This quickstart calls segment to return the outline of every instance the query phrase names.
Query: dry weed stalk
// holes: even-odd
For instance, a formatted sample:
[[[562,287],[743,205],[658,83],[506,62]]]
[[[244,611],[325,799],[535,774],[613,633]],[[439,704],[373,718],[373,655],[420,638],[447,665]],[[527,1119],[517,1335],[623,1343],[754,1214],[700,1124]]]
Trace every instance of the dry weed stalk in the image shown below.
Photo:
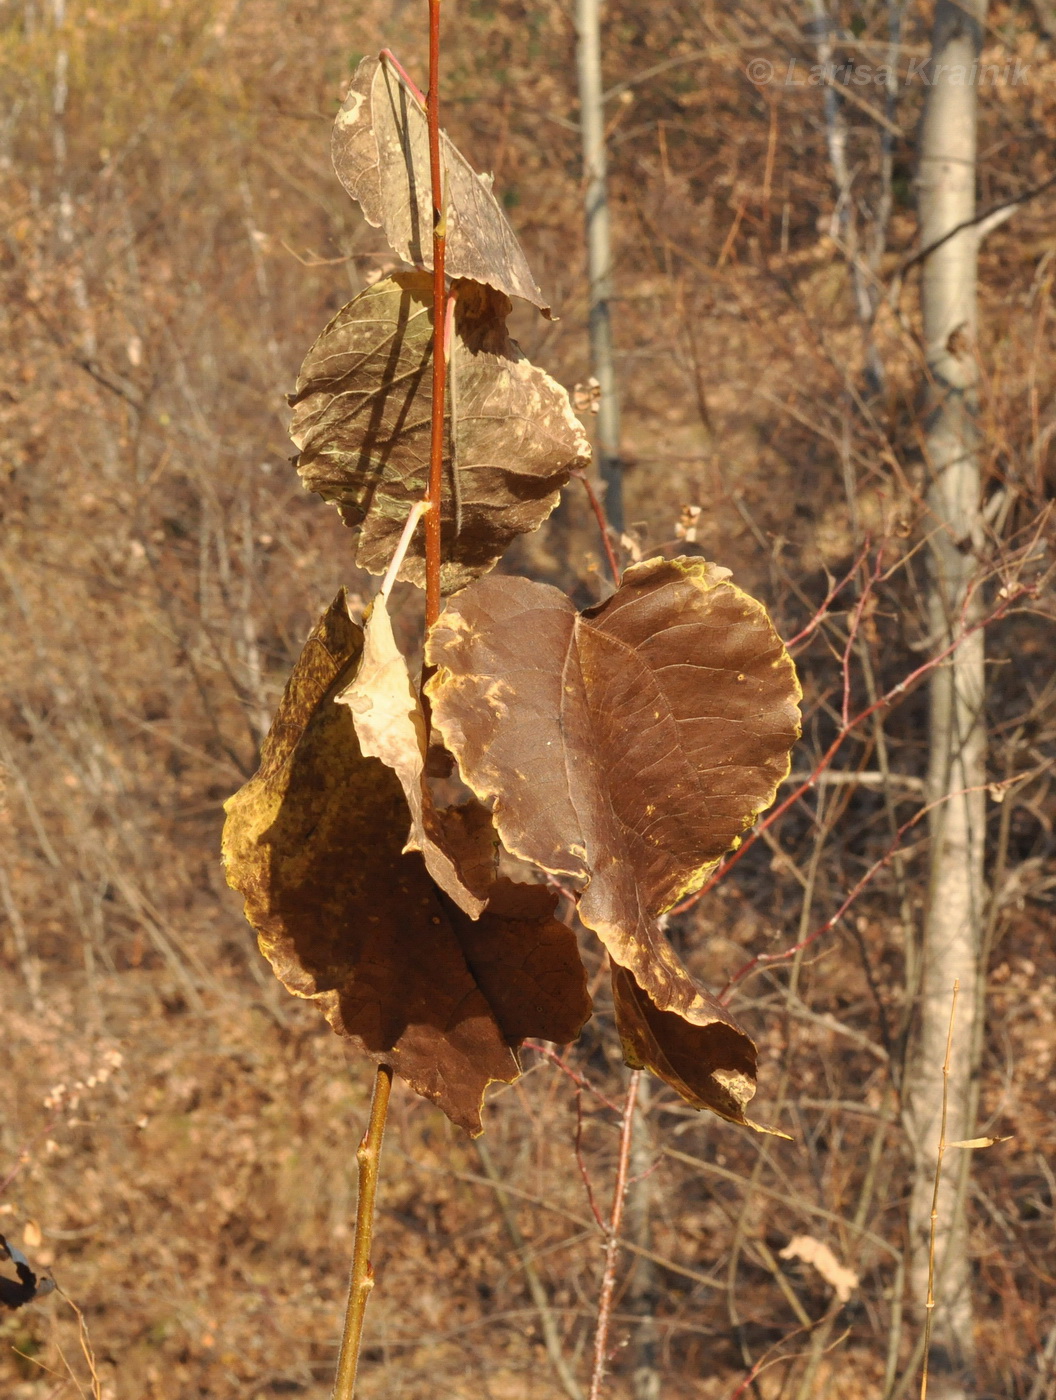
[[[635,1070],[630,1074],[621,1121],[618,1158],[611,1210],[605,1229],[606,1240],[603,1273],[601,1278],[589,1400],[600,1400],[609,1358],[609,1334],[628,1178],[632,1143],[636,1102],[641,1071]]]
[[[374,1283],[371,1255],[374,1214],[383,1140],[393,1076],[392,1066],[380,1064],[376,1072],[368,1124],[356,1155],[359,1168],[359,1185],[352,1264],[345,1319],[332,1400],[353,1400],[366,1305]]]

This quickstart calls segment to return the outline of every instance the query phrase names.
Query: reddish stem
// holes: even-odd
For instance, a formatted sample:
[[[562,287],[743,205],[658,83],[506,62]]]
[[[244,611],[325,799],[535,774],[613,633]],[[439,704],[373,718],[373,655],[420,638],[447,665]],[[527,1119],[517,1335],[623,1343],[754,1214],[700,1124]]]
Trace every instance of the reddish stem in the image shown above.
[[[672,908],[670,914],[681,914],[691,908],[706,894],[743,858],[765,831],[769,828],[814,785],[821,773],[827,769],[848,735],[879,710],[897,700],[915,683],[940,665],[973,633],[998,621],[1023,597],[1031,594],[1032,588],[1021,586],[1010,592],[1001,605],[990,614],[967,627],[944,649],[915,669],[852,719],[841,729],[806,779],[758,825],[736,850],[727,857],[701,889]],[[965,611],[970,601],[970,596],[965,603]]]
[[[607,1228],[597,1204],[589,1174],[582,1152],[582,1136],[583,1124],[582,1101],[582,1091],[577,1089],[576,1100],[577,1121],[575,1139],[575,1154],[579,1171],[586,1191],[590,1208],[600,1228],[605,1232]]]
[[[391,65],[407,89],[424,110],[427,106],[427,97],[418,87],[391,50],[386,48],[381,51],[379,56],[382,61]]]
[[[583,484],[598,525],[611,574],[616,587],[620,586],[621,577],[619,565],[611,543],[609,522],[603,506],[588,477],[579,470],[573,473]]]
[[[867,555],[870,545],[867,539],[847,574],[831,588],[828,594],[809,622],[796,634],[784,643],[785,647],[790,650],[811,636],[827,615],[829,607],[838,595],[852,580]]]
[[[634,1070],[631,1075],[623,1113],[617,1173],[610,1219],[607,1229],[606,1255],[600,1297],[589,1400],[599,1400],[608,1358],[608,1342],[623,1213],[626,1196],[635,1107],[641,1070]]]
[[[946,802],[975,792],[988,790],[991,784],[984,784],[976,787],[961,789],[944,795],[923,806],[897,830],[893,840],[884,854],[875,861],[855,885],[834,913],[813,932],[800,942],[774,954],[758,954],[741,967],[729,980],[717,999],[723,1005],[728,1004],[732,990],[758,967],[786,961],[809,947],[835,926],[880,871],[885,868],[898,852],[904,837],[925,815]]]
[[[872,592],[872,588],[880,568],[883,553],[879,553],[873,574],[867,578],[852,617],[842,661],[843,695],[841,711],[841,721],[845,730],[849,724],[850,720],[851,685],[851,660],[866,604]]]
[[[589,1092],[608,1108],[617,1113],[623,1112],[620,1106],[603,1094],[590,1080],[573,1068],[559,1055],[543,1043],[529,1039],[522,1042],[525,1048],[531,1049],[548,1059],[581,1089]]]
[[[428,499],[430,508],[425,520],[426,626],[431,627],[439,616],[441,600],[441,497],[442,493],[446,375],[445,338],[447,299],[445,276],[446,224],[440,147],[439,102],[440,0],[429,0],[429,89],[426,97],[433,220],[433,341],[431,439]]]

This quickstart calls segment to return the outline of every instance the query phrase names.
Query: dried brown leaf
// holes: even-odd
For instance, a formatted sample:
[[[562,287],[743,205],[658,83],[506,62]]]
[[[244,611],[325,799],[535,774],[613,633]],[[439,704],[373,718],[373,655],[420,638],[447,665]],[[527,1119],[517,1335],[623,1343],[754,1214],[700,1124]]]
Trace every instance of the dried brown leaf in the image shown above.
[[[332,132],[331,151],[335,172],[372,226],[382,227],[393,250],[405,261],[421,268],[432,269],[433,213],[426,116],[424,110],[390,62],[369,57],[360,62]],[[492,192],[490,178],[478,174],[445,134],[441,132],[441,155],[447,224],[445,262],[448,277],[467,278],[529,301],[549,317],[550,311],[532,275],[519,243]]]
[[[612,983],[616,1021],[626,1062],[634,1068],[648,1068],[695,1107],[712,1111],[724,1118],[770,1133],[776,1131],[745,1118],[745,1108],[756,1091],[756,1046],[735,1020],[680,967],[672,985],[667,1006],[662,1010],[638,984],[631,972],[613,961]]]
[[[739,1122],[754,1089],[755,1047],[726,1011],[692,981],[661,932],[660,916],[702,883],[726,850],[772,801],[799,731],[799,689],[793,665],[762,606],[727,581],[722,571],[697,559],[650,560],[630,568],[614,597],[581,616],[558,590],[517,578],[482,579],[450,602],[427,640],[427,661],[439,668],[428,687],[435,723],[473,791],[493,803],[495,824],[507,849],[545,870],[580,883],[579,915],[601,937],[614,961],[632,975],[620,984],[621,1032],[630,1051],[691,1099]],[[695,1076],[684,1070],[688,1047],[703,1057],[710,1044],[716,1058],[700,1058]]]
[[[229,883],[244,896],[246,914],[277,975],[293,994],[315,1000],[336,1032],[350,1038],[375,1062],[388,1061],[414,1090],[436,1101],[454,1122],[477,1133],[484,1090],[493,1079],[512,1083],[520,1070],[513,1048],[530,1025],[532,1035],[562,1041],[574,1037],[588,1014],[584,974],[572,933],[552,917],[555,900],[533,887],[517,898],[503,886],[494,891],[494,904],[474,923],[436,888],[417,853],[403,854],[409,811],[398,779],[385,764],[361,754],[349,708],[333,703],[357,667],[364,643],[341,594],[316,626],[294,668],[254,776],[228,803],[222,851]]]
[[[419,697],[412,684],[405,659],[397,647],[385,598],[378,596],[364,618],[364,650],[352,682],[334,698],[351,709],[362,755],[378,758],[394,771],[403,789],[411,817],[410,833],[404,849],[421,851],[430,876],[472,919],[478,918],[487,904],[488,892],[497,874],[497,845],[489,812],[477,802],[470,804],[477,810],[446,818],[436,811],[424,777],[428,735]],[[460,866],[465,865],[468,874],[464,880]]]
[[[296,464],[306,487],[336,503],[347,525],[362,527],[356,562],[376,574],[386,571],[412,504],[426,493],[430,448],[432,328],[432,280],[424,273],[406,273],[387,278],[358,295],[334,317],[307,355],[290,402],[295,407],[289,433],[301,451]],[[482,287],[459,285],[446,420],[442,530],[442,588],[449,593],[490,569],[515,535],[538,528],[552,510],[571,471],[589,463],[590,447],[565,390],[543,371],[529,363],[505,329],[508,300]],[[424,549],[422,532],[416,534],[398,576],[424,586]]]

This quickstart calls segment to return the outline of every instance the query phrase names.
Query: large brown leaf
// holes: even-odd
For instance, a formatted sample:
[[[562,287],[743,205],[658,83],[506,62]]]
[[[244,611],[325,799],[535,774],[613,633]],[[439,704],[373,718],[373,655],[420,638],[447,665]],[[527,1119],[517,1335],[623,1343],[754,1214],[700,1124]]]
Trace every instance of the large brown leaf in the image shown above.
[[[581,616],[558,590],[517,578],[483,578],[450,602],[427,640],[427,660],[439,668],[428,687],[435,723],[473,791],[494,804],[494,820],[508,850],[580,884],[579,913],[631,977],[620,982],[617,1003],[625,1045],[688,1097],[739,1121],[754,1089],[755,1046],[725,1010],[691,980],[661,932],[660,916],[702,883],[722,855],[773,799],[800,728],[795,668],[762,607],[701,559],[652,560],[629,569],[614,597]],[[673,1067],[687,1057],[667,1040],[677,1022],[682,1042],[703,1058],[692,1081]]]
[[[371,225],[383,228],[390,245],[400,258],[419,267],[432,268],[433,213],[426,113],[389,62],[367,57],[360,62],[333,129],[331,151],[336,173]],[[532,275],[518,241],[491,190],[491,179],[478,175],[445,134],[440,134],[447,222],[445,260],[447,276],[456,279],[467,278],[529,301],[548,316],[550,311]]]
[[[336,503],[347,525],[362,527],[356,562],[376,574],[386,571],[412,504],[426,494],[430,448],[432,325],[432,286],[427,274],[409,273],[386,278],[359,295],[334,317],[306,356],[290,403],[295,407],[289,435],[301,450],[296,465],[307,488]],[[589,444],[564,389],[526,359],[506,331],[507,299],[470,283],[458,286],[450,393],[447,399],[442,527],[442,588],[452,592],[491,568],[516,534],[536,529],[551,512],[571,471],[590,462]],[[418,531],[399,577],[424,586],[423,534]]]
[[[254,777],[228,802],[223,851],[228,882],[244,896],[246,915],[279,978],[294,994],[316,1000],[335,1031],[350,1038],[375,1062],[388,1061],[414,1090],[436,1101],[454,1122],[478,1133],[484,1089],[493,1080],[512,1082],[519,1072],[514,1048],[526,1033],[564,1042],[575,1037],[589,1013],[583,970],[571,931],[553,918],[554,899],[544,890],[500,882],[479,922],[472,921],[436,888],[417,853],[402,853],[410,816],[398,779],[382,762],[361,755],[349,708],[332,703],[360,661],[362,632],[349,618],[342,593],[315,627],[292,673]]]

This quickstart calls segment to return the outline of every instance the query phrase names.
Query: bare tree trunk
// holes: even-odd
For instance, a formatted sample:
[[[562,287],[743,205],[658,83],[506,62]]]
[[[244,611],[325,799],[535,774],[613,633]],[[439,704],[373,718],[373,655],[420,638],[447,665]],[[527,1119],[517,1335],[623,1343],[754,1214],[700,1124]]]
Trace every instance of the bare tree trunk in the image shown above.
[[[935,651],[945,650],[980,616],[980,601],[972,595],[980,533],[980,473],[976,421],[977,229],[948,234],[975,218],[977,87],[973,72],[981,47],[987,0],[937,0],[928,96],[920,140],[919,201],[923,247],[937,245],[923,264],[922,310],[928,369],[926,449],[931,540],[930,628]],[[984,643],[981,629],[965,639],[933,676],[930,694],[928,799],[941,803],[932,813],[929,888],[919,993],[920,1025],[914,1060],[906,1079],[905,1121],[915,1162],[910,1218],[912,1291],[919,1306],[926,1297],[931,1202],[943,1091],[942,1070],[954,980],[962,985],[949,1079],[948,1140],[972,1136],[981,1006],[985,814]],[[975,1356],[966,1206],[969,1151],[948,1155],[938,1206],[931,1393],[935,1400],[954,1400],[972,1393]]]
[[[577,53],[584,177],[589,290],[589,325],[593,371],[600,387],[596,442],[600,473],[605,489],[605,508],[610,523],[617,532],[623,530],[623,515],[619,409],[614,362],[610,301],[612,294],[612,262],[601,63],[599,0],[576,0]]]

